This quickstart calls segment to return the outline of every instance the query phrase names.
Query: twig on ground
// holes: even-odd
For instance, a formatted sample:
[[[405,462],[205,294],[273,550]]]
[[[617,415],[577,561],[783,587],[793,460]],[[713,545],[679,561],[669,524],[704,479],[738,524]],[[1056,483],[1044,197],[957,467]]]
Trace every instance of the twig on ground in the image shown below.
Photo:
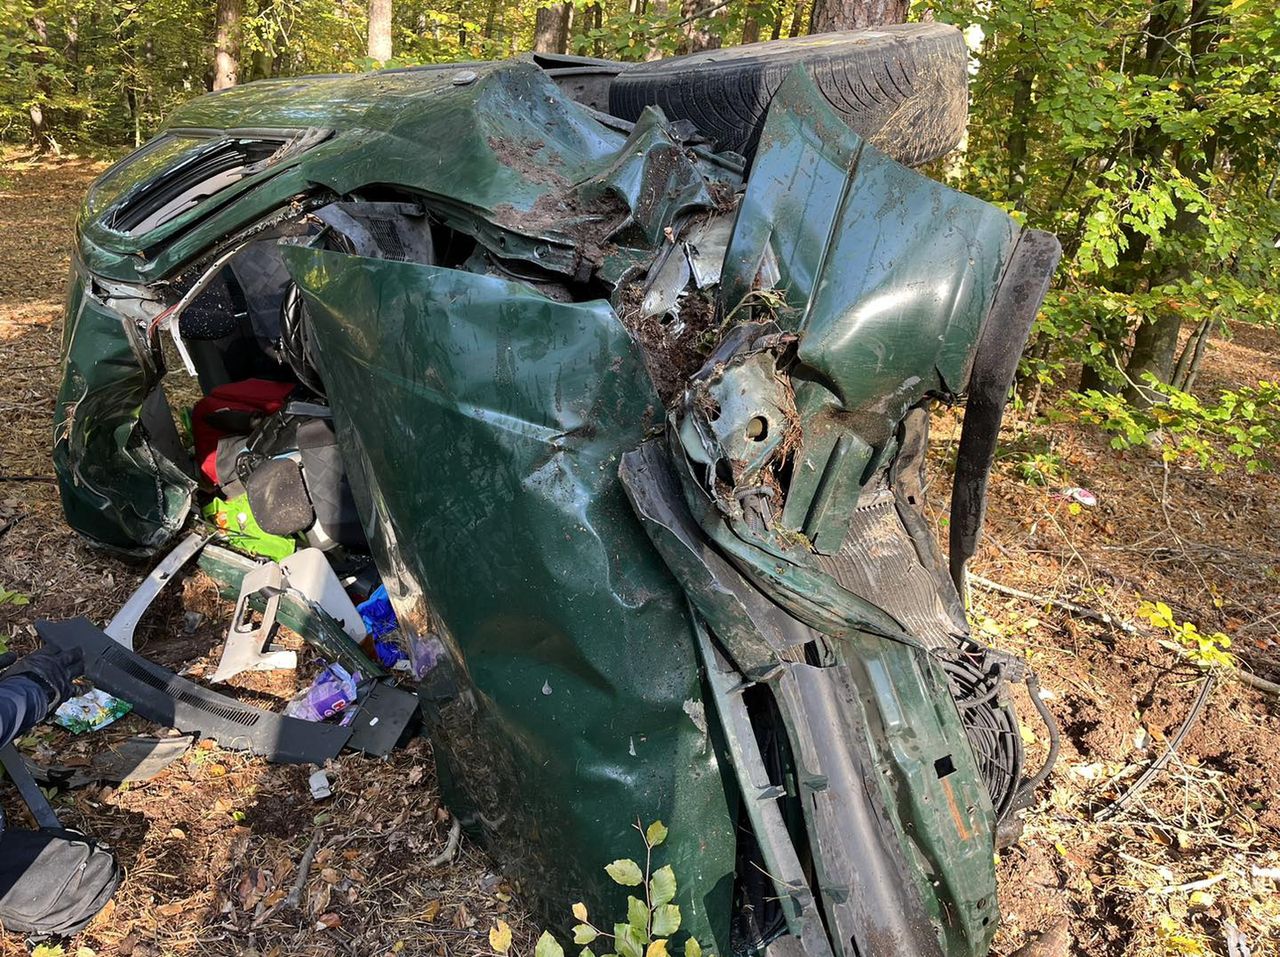
[[[1238,667],[1232,671],[1233,676],[1242,683],[1271,697],[1280,699],[1280,685],[1247,672]]]
[[[0,474],[0,482],[19,483],[25,483],[29,482],[40,483],[48,483],[52,484],[56,481],[54,477],[45,475],[23,474],[16,474],[10,475],[4,474]]]
[[[454,816],[450,829],[445,849],[438,855],[427,861],[427,867],[438,867],[450,862],[456,855],[460,841],[461,829],[460,819]]]
[[[1075,616],[1098,622],[1131,635],[1139,634],[1137,627],[1129,623],[1117,619],[1106,613],[1093,610],[1069,601],[1049,596],[1038,595],[992,581],[970,572],[968,579],[972,584],[989,591],[1026,601],[1060,608]]]
[[[317,832],[308,844],[299,864],[297,877],[291,890],[284,901],[284,905],[297,909],[301,907],[302,901],[312,864],[320,842],[320,836]]]
[[[1178,885],[1171,885],[1155,889],[1153,893],[1169,894],[1202,890],[1211,887],[1225,879],[1228,875],[1223,872],[1204,879]]]

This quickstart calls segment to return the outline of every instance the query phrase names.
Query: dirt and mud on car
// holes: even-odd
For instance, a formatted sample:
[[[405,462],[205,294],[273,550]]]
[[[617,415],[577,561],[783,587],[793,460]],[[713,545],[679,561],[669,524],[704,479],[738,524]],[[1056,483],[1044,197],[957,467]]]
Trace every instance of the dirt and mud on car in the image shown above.
[[[294,594],[239,551],[286,564],[295,548],[319,552],[358,598],[382,583],[400,623],[448,804],[549,918],[559,922],[576,900],[610,913],[621,900],[602,867],[626,848],[634,819],[666,821],[684,928],[715,953],[799,952],[810,956],[986,954],[998,920],[993,854],[1048,769],[1026,769],[1010,685],[1035,680],[1022,662],[987,649],[970,630],[962,603],[964,566],[980,535],[987,472],[1018,356],[1058,258],[1057,240],[909,168],[944,155],[964,132],[966,47],[953,28],[928,23],[753,46],[637,65],[547,57],[262,82],[193,100],[152,141],[100,178],[83,207],[68,308],[54,453],[67,521],[94,542],[134,554],[155,554],[195,518],[221,540],[224,577],[267,583],[258,597]],[[930,407],[968,398],[954,481],[948,566],[924,510]],[[44,634],[82,642],[123,677],[179,700],[186,721],[247,722],[224,712],[82,621],[72,636],[46,622]],[[281,758],[305,760],[314,752],[298,738]]]

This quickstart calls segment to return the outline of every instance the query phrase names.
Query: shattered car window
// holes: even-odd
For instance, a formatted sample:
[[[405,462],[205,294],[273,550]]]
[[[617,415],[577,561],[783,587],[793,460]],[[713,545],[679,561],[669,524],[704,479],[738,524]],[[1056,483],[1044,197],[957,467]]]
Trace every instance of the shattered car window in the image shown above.
[[[233,138],[208,142],[188,151],[179,161],[170,165],[162,175],[147,183],[146,191],[125,197],[110,210],[103,224],[129,236],[143,235],[175,218],[182,213],[253,173],[288,141],[285,137],[277,138]]]
[[[156,137],[116,165],[95,182],[91,188],[85,203],[87,218],[96,218],[138,185],[149,182],[157,173],[168,168],[187,154],[197,149],[207,141],[207,137],[189,133],[167,133]]]

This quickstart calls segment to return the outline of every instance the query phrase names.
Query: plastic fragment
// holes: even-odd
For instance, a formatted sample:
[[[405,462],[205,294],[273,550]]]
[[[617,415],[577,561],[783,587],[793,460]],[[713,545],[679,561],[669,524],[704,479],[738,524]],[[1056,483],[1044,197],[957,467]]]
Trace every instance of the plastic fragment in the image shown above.
[[[306,689],[293,698],[285,707],[284,712],[286,716],[317,722],[326,720],[342,714],[357,698],[357,679],[336,662],[326,666]]]
[[[85,693],[68,699],[60,704],[55,713],[54,722],[76,734],[100,729],[109,725],[117,719],[133,709],[130,703],[97,689],[92,689]]]
[[[314,800],[319,801],[332,796],[332,788],[327,773],[323,770],[317,770],[310,775],[309,780],[309,785],[312,796]]]

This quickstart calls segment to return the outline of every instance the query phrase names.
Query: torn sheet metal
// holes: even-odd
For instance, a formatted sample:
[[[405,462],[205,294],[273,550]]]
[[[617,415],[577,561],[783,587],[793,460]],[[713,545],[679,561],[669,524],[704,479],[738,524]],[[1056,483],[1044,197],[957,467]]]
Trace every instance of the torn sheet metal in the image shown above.
[[[638,516],[723,653],[704,636],[698,639],[750,816],[766,859],[784,866],[794,853],[795,834],[777,829],[767,804],[779,796],[750,785],[757,756],[754,739],[744,738],[738,694],[755,682],[773,696],[795,757],[810,850],[817,862],[816,883],[775,876],[777,898],[795,902],[787,917],[792,933],[803,941],[812,933],[809,904],[819,899],[838,954],[982,954],[989,944],[997,915],[992,858],[994,817],[958,714],[946,692],[946,678],[923,649],[854,632],[832,641],[764,597],[709,541],[688,512],[668,454],[653,440],[623,457],[620,476]],[[722,674],[728,662],[747,680],[736,683]],[[857,941],[857,951],[843,948],[848,940]]]
[[[607,257],[646,262],[672,222],[716,205],[713,189],[727,195],[739,178],[735,169],[687,148],[656,111],[648,111],[628,138],[570,100],[531,62],[476,65],[476,81],[456,86],[452,70],[255,83],[192,101],[170,119],[167,135],[186,140],[234,122],[236,127],[333,130],[333,136],[253,174],[212,201],[197,204],[151,234],[130,237],[104,225],[109,202],[91,191],[80,226],[79,253],[85,264],[73,277],[64,344],[67,374],[58,402],[55,463],[69,524],[99,544],[138,554],[154,554],[178,530],[188,511],[192,482],[139,426],[140,408],[160,378],[138,321],[118,315],[87,293],[87,272],[121,282],[178,283],[196,278],[226,254],[280,223],[343,195],[392,182],[421,196],[434,219],[473,237],[495,258],[521,261],[585,282]],[[142,150],[103,178],[104,185],[127,178],[135,191],[164,168],[145,159],[167,155],[162,145]]]
[[[418,640],[441,641],[446,654],[425,677],[424,694],[442,698],[432,730],[451,808],[481,824],[495,853],[557,918],[581,893],[603,912],[617,912],[622,896],[594,876],[630,841],[631,809],[666,822],[674,836],[667,859],[681,876],[683,925],[709,943],[727,930],[735,847],[735,815],[708,732],[688,719],[683,703],[702,699],[686,601],[632,517],[616,476],[618,459],[660,421],[660,405],[637,349],[607,303],[558,304],[516,283],[454,270],[293,248],[285,257],[307,300],[347,468],[362,514],[379,517],[372,546],[403,632]]]
[[[778,655],[766,683],[800,770],[816,781],[801,804],[819,883],[813,888],[837,953],[984,954],[989,947],[997,918],[993,854],[996,815],[969,741],[992,761],[980,734],[972,739],[950,697],[949,673],[933,656],[963,657],[969,648],[967,624],[920,512],[924,498],[911,476],[925,447],[917,413],[931,400],[962,392],[1020,231],[1004,212],[909,171],[865,145],[832,114],[802,70],[791,74],[774,100],[725,258],[719,293],[721,314],[738,318],[675,403],[668,432],[675,480],[661,479],[662,462],[651,453],[628,455],[621,473],[638,514],[713,635],[747,677]],[[777,652],[778,637],[807,635],[804,656]],[[754,586],[773,601],[753,614],[748,598]],[[799,900],[790,927],[801,940],[806,931]],[[729,740],[737,761],[750,767],[749,747]],[[723,721],[734,724],[734,704],[717,698]],[[701,644],[708,669],[723,665],[706,641]],[[766,821],[758,820],[757,839],[771,840]]]
[[[53,460],[63,506],[69,525],[96,542],[131,554],[149,554],[163,547],[181,528],[189,512],[194,481],[155,447],[142,420],[145,401],[158,382],[160,373],[136,324],[112,312],[86,288],[86,278],[77,264],[74,270],[63,335],[63,378],[55,405]]]

